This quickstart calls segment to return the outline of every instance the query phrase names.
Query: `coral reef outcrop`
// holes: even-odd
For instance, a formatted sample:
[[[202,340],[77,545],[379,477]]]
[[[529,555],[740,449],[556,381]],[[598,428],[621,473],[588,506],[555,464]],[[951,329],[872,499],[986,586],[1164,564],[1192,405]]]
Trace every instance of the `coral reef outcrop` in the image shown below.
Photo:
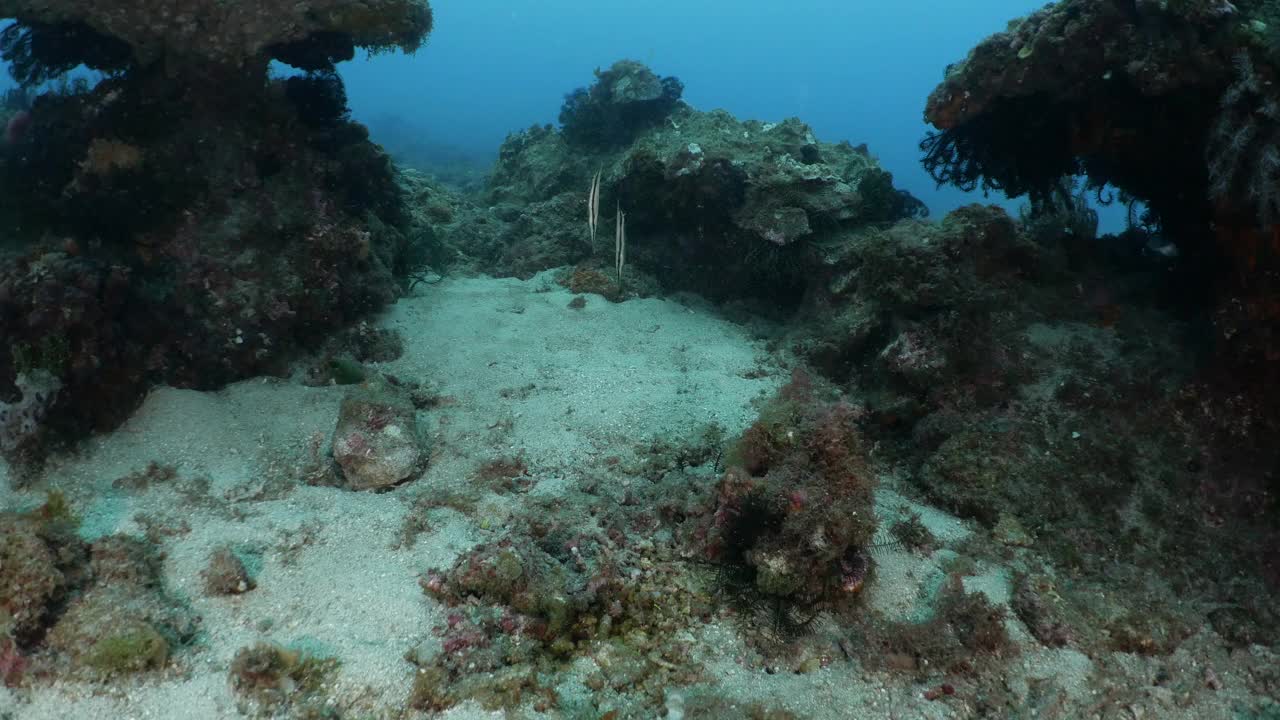
[[[926,165],[937,181],[968,189],[995,189],[1043,203],[1059,193],[1063,176],[1080,177],[1104,199],[1116,188],[1124,201],[1144,204],[1148,238],[1176,246],[1177,254],[1164,275],[1162,292],[1181,316],[1200,328],[1198,345],[1212,349],[1187,394],[1200,409],[1180,414],[1187,428],[1195,425],[1211,485],[1232,496],[1275,495],[1280,452],[1280,334],[1280,228],[1275,219],[1280,206],[1280,94],[1274,81],[1280,66],[1280,47],[1275,30],[1280,15],[1274,2],[1064,0],[1032,13],[978,44],[930,95],[924,115],[937,129],[922,142]],[[1247,502],[1222,499],[1223,504],[1243,510]]]
[[[17,19],[0,37],[0,51],[19,81],[27,85],[53,78],[82,63],[106,73],[94,85],[81,79],[8,94],[10,129],[0,160],[0,222],[7,237],[0,282],[0,451],[24,468],[33,468],[52,444],[120,423],[152,382],[206,389],[255,374],[284,372],[291,352],[320,344],[329,334],[393,300],[431,237],[415,224],[390,160],[348,116],[345,91],[332,63],[351,57],[352,47],[416,49],[431,29],[431,12],[425,1],[379,0],[374,2],[256,3],[173,3],[5,2],[0,13]],[[273,57],[307,71],[289,78],[267,78],[267,64]]]
[[[562,129],[539,125],[507,137],[483,199],[508,225],[488,244],[476,248],[488,269],[520,275],[548,267],[580,263],[609,266],[614,259],[610,230],[618,213],[625,214],[627,239],[626,264],[636,279],[629,283],[636,292],[693,289],[719,300],[750,298],[794,307],[802,294],[808,269],[817,260],[812,250],[840,229],[925,214],[920,202],[892,185],[892,179],[864,146],[820,142],[809,127],[794,117],[780,122],[739,121],[724,111],[701,112],[679,102],[679,80],[660,77],[635,61],[621,61],[598,74],[594,86],[570,94],[561,113]],[[602,227],[594,245],[587,230],[585,201],[594,175],[600,173],[598,204]]]

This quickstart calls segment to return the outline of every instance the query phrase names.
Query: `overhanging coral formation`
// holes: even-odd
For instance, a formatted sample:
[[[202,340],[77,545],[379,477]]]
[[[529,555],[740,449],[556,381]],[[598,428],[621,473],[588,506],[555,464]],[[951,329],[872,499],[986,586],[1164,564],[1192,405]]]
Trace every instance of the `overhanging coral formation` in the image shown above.
[[[1149,203],[1169,229],[1184,229],[1184,243],[1194,245],[1193,228],[1203,229],[1210,210],[1204,188],[1204,136],[1215,111],[1217,96],[1233,76],[1228,41],[1240,33],[1239,18],[1222,3],[1185,3],[1186,13],[1164,8],[1162,3],[1138,3],[1109,0],[1067,0],[1010,23],[1009,28],[982,41],[962,63],[952,66],[929,98],[924,116],[939,130],[924,142],[926,168],[940,181],[966,188],[998,189],[1013,195],[1047,196],[1063,175],[1086,175],[1098,188],[1107,182]]]
[[[0,17],[15,18],[33,33],[32,50],[38,53],[62,44],[64,52],[75,52],[64,44],[91,33],[117,39],[129,46],[134,63],[145,65],[160,61],[179,66],[262,64],[270,54],[288,62],[289,53],[274,52],[272,48],[291,48],[300,43],[328,43],[349,57],[350,48],[417,50],[432,28],[432,13],[425,0],[214,0],[128,0],[108,3],[91,0],[0,0]]]
[[[1254,407],[1280,407],[1280,338],[1273,329],[1280,324],[1280,227],[1275,222],[1280,203],[1280,89],[1277,84],[1276,2],[1063,0],[1012,23],[974,48],[963,62],[953,66],[929,98],[924,116],[938,129],[922,142],[925,166],[937,181],[969,189],[994,189],[1043,201],[1065,176],[1082,176],[1099,193],[1108,184],[1148,206],[1157,230],[1182,252],[1167,275],[1170,294],[1212,331],[1203,341],[1215,346],[1215,381],[1223,391],[1243,397],[1241,414],[1254,418],[1252,437],[1230,455],[1253,457],[1259,466],[1274,462],[1272,454],[1256,452],[1280,432],[1280,416]]]

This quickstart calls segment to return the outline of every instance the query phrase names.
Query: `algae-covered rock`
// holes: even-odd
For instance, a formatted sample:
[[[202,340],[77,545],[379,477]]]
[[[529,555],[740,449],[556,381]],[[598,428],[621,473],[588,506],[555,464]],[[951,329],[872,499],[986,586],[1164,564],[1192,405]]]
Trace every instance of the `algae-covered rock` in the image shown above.
[[[169,642],[152,626],[144,622],[130,621],[114,629],[107,635],[94,642],[82,659],[84,664],[106,675],[125,674],[164,667],[170,653]]]
[[[51,653],[50,660],[94,678],[162,669],[178,647],[191,640],[197,630],[198,616],[167,593],[160,582],[158,557],[154,549],[143,540],[121,536],[110,536],[94,543],[90,549],[92,578],[85,590],[71,601],[46,636],[44,646]]]
[[[1189,314],[1214,319],[1201,342],[1214,348],[1213,371],[1195,403],[1203,408],[1232,407],[1222,417],[1251,417],[1251,432],[1222,432],[1203,457],[1225,460],[1220,468],[1208,461],[1205,476],[1237,476],[1235,468],[1273,468],[1280,458],[1280,366],[1274,359],[1280,356],[1280,253],[1275,252],[1275,225],[1280,206],[1280,177],[1276,148],[1280,138],[1280,5],[1272,1],[1182,0],[1126,2],[1111,0],[1064,0],[1045,5],[975,45],[963,59],[951,66],[927,100],[924,117],[936,128],[921,145],[924,165],[936,181],[966,190],[998,190],[1010,196],[1028,195],[1033,207],[1051,205],[1061,193],[1062,177],[1083,178],[1089,193],[1104,201],[1113,194],[1145,208],[1140,225],[1124,233],[1171,256],[1167,292]],[[1244,492],[1239,478],[1225,482],[1222,503],[1260,493],[1275,495],[1276,475],[1244,481],[1256,489]],[[1218,416],[1198,430],[1208,437],[1227,424]],[[1240,504],[1246,516],[1255,508],[1251,499]]]
[[[375,379],[352,388],[343,400],[333,438],[333,456],[341,469],[349,489],[357,490],[386,488],[406,480],[421,469],[426,456],[418,431],[414,406],[408,397],[383,381]]]
[[[40,636],[47,624],[54,619],[54,610],[84,581],[87,546],[77,536],[78,520],[72,513],[62,492],[50,492],[45,504],[27,513],[0,513],[0,638],[9,637],[21,646]]]
[[[0,636],[10,635],[25,636],[37,630],[50,605],[65,589],[66,584],[53,551],[40,536],[34,523],[18,515],[0,515]]]
[[[861,227],[822,247],[821,275],[827,282],[813,285],[802,318],[790,329],[791,346],[828,376],[839,381],[858,375],[869,392],[872,413],[886,424],[910,429],[927,409],[927,399],[973,368],[983,367],[983,381],[971,397],[985,406],[1002,402],[1014,391],[1014,381],[1031,375],[1032,367],[1007,350],[1022,336],[1021,314],[1053,309],[1076,313],[1082,306],[1062,304],[1049,289],[1059,277],[1063,263],[1057,250],[1037,246],[1021,234],[1014,220],[1000,208],[974,205],[958,209],[938,223],[903,221],[888,227]]]
[[[870,567],[866,552],[878,525],[872,497],[877,480],[868,463],[868,452],[856,424],[859,412],[846,400],[829,401],[808,376],[799,373],[763,408],[759,418],[729,447],[724,458],[727,469],[717,488],[714,511],[707,520],[705,553],[724,568],[724,575],[748,597],[759,594],[806,610],[820,603],[859,594]]]
[[[212,595],[235,595],[242,594],[254,588],[255,583],[240,558],[228,547],[222,547],[215,550],[211,556],[207,567],[203,573],[206,591]]]
[[[326,683],[339,668],[337,659],[320,657],[273,643],[259,642],[252,646],[241,648],[232,659],[229,676],[232,687],[247,704],[244,709],[258,711],[266,715],[286,714],[290,717],[329,717],[323,710],[327,701]]]

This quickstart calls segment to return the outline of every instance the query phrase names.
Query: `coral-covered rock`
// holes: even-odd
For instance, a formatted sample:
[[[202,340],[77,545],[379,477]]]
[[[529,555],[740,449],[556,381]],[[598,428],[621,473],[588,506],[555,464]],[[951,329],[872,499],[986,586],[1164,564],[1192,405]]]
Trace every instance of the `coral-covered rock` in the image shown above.
[[[975,205],[957,210],[936,224],[901,222],[889,228],[852,232],[826,250],[821,274],[816,274],[802,320],[791,330],[791,346],[827,376],[840,382],[856,376],[869,393],[872,416],[891,424],[912,425],[924,408],[918,403],[951,383],[957,373],[972,373],[971,381],[982,386],[983,402],[990,403],[1011,392],[1011,381],[1027,371],[1007,349],[1023,327],[1011,309],[1024,306],[1034,312],[1049,305],[1041,289],[1027,285],[1058,283],[1063,261],[1059,252],[1031,244],[1003,209]],[[1061,309],[1066,314],[1079,313],[1087,308],[1072,305]]]
[[[84,581],[86,548],[76,535],[77,522],[70,512],[62,495],[54,492],[44,506],[25,514],[0,513],[0,637],[14,640],[9,649],[10,661],[20,662],[22,647],[39,638],[53,618],[54,612]],[[5,652],[0,648],[0,662]]]
[[[534,545],[520,541],[505,541],[494,545],[481,547],[463,557],[447,576],[428,575],[423,587],[433,596],[454,604],[471,595],[493,604],[507,606],[528,618],[536,635],[553,637],[566,633],[591,599],[581,593],[589,581],[574,564],[567,564]]]
[[[750,297],[792,307],[799,301],[809,277],[820,261],[812,249],[837,239],[844,230],[928,212],[918,200],[892,186],[892,178],[863,147],[819,142],[810,128],[796,118],[777,123],[739,121],[722,111],[700,112],[676,102],[638,124],[594,108],[615,95],[626,76],[628,92],[643,87],[650,96],[657,76],[642,66],[624,61],[603,74],[593,89],[571,96],[559,130],[537,126],[507,137],[485,197],[489,206],[511,209],[512,232],[494,238],[505,247],[484,253],[497,261],[499,271],[526,276],[541,268],[580,263],[612,268],[614,218],[619,211],[626,215],[627,267],[637,279],[632,291],[646,287],[637,277],[650,273],[664,290],[694,290],[720,299]],[[594,243],[588,233],[584,204],[595,173],[600,172],[599,231]],[[582,135],[616,137],[609,142],[583,141]]]
[[[581,88],[568,95],[559,116],[564,136],[571,144],[604,147],[629,144],[643,130],[663,122],[681,103],[683,84],[674,77],[661,78],[643,64],[632,60],[623,60],[615,63],[607,71],[596,70],[596,82],[589,88]]]
[[[1211,250],[1210,226],[1215,213],[1208,187],[1208,166],[1217,162],[1218,153],[1206,153],[1211,127],[1221,112],[1218,100],[1237,75],[1232,58],[1258,43],[1247,21],[1230,2],[1141,3],[1137,12],[1132,5],[1112,0],[1068,0],[1040,9],[979,43],[963,62],[954,65],[928,99],[925,115],[937,129],[922,144],[925,167],[939,183],[949,183],[965,190],[1000,190],[1011,196],[1030,195],[1033,204],[1049,202],[1059,190],[1062,177],[1086,177],[1089,187],[1100,192],[1109,184],[1146,204],[1167,239],[1177,243],[1193,264]]]
[[[241,648],[232,659],[229,675],[231,686],[257,712],[267,715],[285,714],[302,717],[322,717],[331,713],[324,709],[328,699],[327,683],[339,667],[337,659],[319,657],[272,643],[260,642],[255,645]]]
[[[342,471],[347,487],[354,490],[383,489],[407,480],[422,469],[426,455],[418,433],[415,410],[411,401],[382,381],[372,380],[350,390],[343,400],[333,438],[333,456]]]
[[[242,561],[230,548],[222,547],[214,551],[210,558],[208,566],[203,573],[207,592],[213,595],[235,595],[242,594],[254,588],[255,584]]]
[[[39,535],[34,522],[12,515],[0,516],[0,611],[0,636],[26,636],[36,631],[53,603],[67,589],[64,577],[58,566],[54,552]]]
[[[61,387],[61,381],[45,369],[35,369],[30,371],[17,373],[13,384],[19,396],[15,402],[10,403],[0,402],[0,452],[11,452],[29,442],[38,432],[45,415]]]
[[[7,687],[13,687],[21,683],[29,662],[25,655],[17,645],[16,641],[8,635],[0,636],[0,683]]]
[[[994,363],[975,355],[950,366],[956,372],[911,409],[914,440],[930,454],[918,482],[940,502],[991,523],[1006,509],[1069,564],[1113,578],[1126,561],[1096,567],[1100,547],[1118,547],[1134,564],[1177,566],[1190,576],[1221,578],[1234,571],[1258,581],[1275,576],[1276,498],[1280,445],[1280,242],[1280,84],[1280,7],[1274,2],[1062,0],[1022,18],[978,44],[964,61],[952,67],[927,102],[926,117],[937,129],[922,144],[925,166],[939,182],[1030,196],[1032,218],[1071,192],[1063,177],[1079,179],[1103,201],[1110,185],[1147,208],[1126,232],[1099,245],[1042,241],[1042,250],[1062,251],[1057,273],[1029,286],[1002,311],[982,312],[988,321],[975,346],[987,348]],[[1135,652],[1165,651],[1182,636],[1169,628],[1149,633],[1138,620],[1113,628]],[[1143,531],[1121,519],[1127,503],[1147,504]],[[974,302],[959,298],[950,311],[964,321]],[[1038,250],[1027,256],[1033,268],[1051,257]],[[1259,611],[1252,621],[1274,626],[1274,614]],[[1202,548],[1231,548],[1230,560]],[[1216,525],[1233,535],[1232,541],[1214,535]],[[1162,600],[1144,597],[1131,600],[1137,606]]]
[[[873,494],[876,484],[857,425],[860,412],[844,400],[824,398],[806,375],[797,374],[762,411],[760,417],[732,446],[726,456],[727,471],[720,484],[706,550],[744,589],[808,608],[860,592],[869,568],[867,551],[877,526]]]
[[[886,371],[910,386],[920,390],[926,390],[941,379],[947,367],[947,357],[937,342],[926,332],[920,332],[909,329],[903,331],[880,352],[879,359]]]
[[[955,127],[994,110],[1002,101],[1047,95],[1064,100],[1080,100],[1112,83],[1126,83],[1138,95],[1155,98],[1182,86],[1222,80],[1225,69],[1212,44],[1233,39],[1232,25],[1242,19],[1228,2],[1141,3],[1140,12],[1112,0],[1070,0],[1052,5],[1010,22],[1006,30],[993,34],[974,48],[963,62],[949,68],[946,78],[929,96],[926,115],[941,130]],[[1178,29],[1202,32],[1173,34]]]
[[[659,524],[648,510],[650,502],[610,503],[601,513],[565,523],[560,498],[556,508],[538,503],[512,522],[500,540],[483,544],[462,555],[451,568],[426,572],[420,582],[426,594],[447,606],[444,622],[434,630],[435,637],[414,648],[406,657],[419,668],[410,702],[415,709],[442,710],[472,698],[488,709],[511,708],[540,686],[542,664],[589,652],[605,661],[610,676],[597,687],[634,688],[661,680],[661,665],[646,658],[680,657],[685,651],[678,638],[699,609],[707,610],[698,597],[699,581],[683,572],[663,543],[654,542]],[[596,502],[597,495],[571,492],[568,503]],[[654,502],[668,490],[655,485],[650,491]]]

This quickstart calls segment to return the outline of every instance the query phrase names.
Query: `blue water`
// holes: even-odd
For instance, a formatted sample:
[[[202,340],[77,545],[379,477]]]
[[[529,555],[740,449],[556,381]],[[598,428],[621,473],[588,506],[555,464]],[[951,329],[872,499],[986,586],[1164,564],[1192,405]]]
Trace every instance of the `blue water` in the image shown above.
[[[963,59],[969,49],[1013,18],[1043,6],[1035,0],[986,0],[970,3],[947,3],[936,0],[790,0],[786,2],[727,0],[648,0],[641,2],[562,0],[432,0],[437,26],[427,45],[414,56],[387,54],[340,65],[355,117],[386,130],[388,117],[429,145],[450,147],[487,162],[508,133],[538,123],[555,123],[565,93],[593,82],[592,70],[626,57],[643,61],[661,75],[675,75],[685,82],[685,99],[699,109],[724,108],[739,117],[775,121],[794,115],[811,124],[820,140],[865,142],[899,184],[924,201],[937,219],[959,205],[983,200],[982,196],[936,186],[919,165],[918,143],[925,131],[923,104],[949,64]],[[1122,208],[1103,211],[1103,230],[1122,228]],[[1001,202],[1013,212],[1020,202]]]
[[[377,140],[393,148],[414,143],[441,160],[461,160],[487,168],[507,134],[536,124],[555,123],[565,94],[593,81],[592,70],[625,58],[641,60],[661,75],[675,75],[685,82],[684,99],[698,109],[724,108],[739,118],[775,121],[794,116],[810,124],[821,141],[864,143],[895,176],[895,184],[924,201],[936,220],[958,206],[974,202],[996,202],[1015,214],[1024,200],[962,192],[952,187],[938,188],[920,166],[918,144],[928,127],[923,120],[924,104],[948,64],[961,61],[971,47],[1015,18],[1044,6],[1035,0],[983,0],[977,3],[944,3],[933,0],[793,0],[786,2],[715,0],[649,0],[642,2],[563,0],[432,0],[436,29],[419,53],[366,55],[340,65],[355,119],[370,124]],[[1099,207],[1101,232],[1117,232],[1126,225],[1124,207]],[[4,76],[0,90],[13,86]]]

